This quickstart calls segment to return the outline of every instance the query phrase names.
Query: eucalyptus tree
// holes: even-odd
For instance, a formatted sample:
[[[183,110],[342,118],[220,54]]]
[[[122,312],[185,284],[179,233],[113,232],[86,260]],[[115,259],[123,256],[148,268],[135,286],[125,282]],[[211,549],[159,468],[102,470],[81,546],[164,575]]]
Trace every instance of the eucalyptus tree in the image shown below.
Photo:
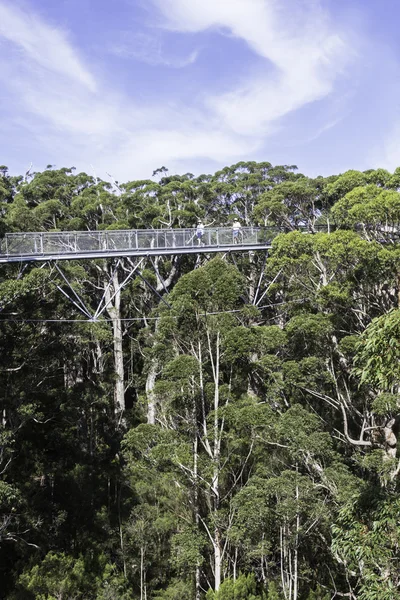
[[[315,232],[315,225],[321,215],[321,210],[323,206],[321,198],[321,191],[315,180],[303,177],[295,180],[283,182],[277,185],[270,190],[260,195],[255,212],[259,221],[265,225],[269,225],[273,224],[289,230],[295,230],[300,226],[308,228],[311,232]]]
[[[227,332],[236,325],[236,318],[230,314],[213,315],[209,312],[235,310],[240,304],[240,293],[243,285],[241,277],[235,268],[218,259],[214,259],[208,265],[181,278],[171,295],[172,314],[167,316],[160,325],[160,335],[168,336],[173,342],[173,351],[176,356],[183,353],[194,358],[197,364],[195,383],[200,404],[192,409],[195,420],[193,436],[194,452],[193,464],[189,472],[198,486],[198,442],[202,445],[211,471],[205,479],[206,502],[212,518],[208,523],[202,516],[195,515],[195,520],[200,519],[212,543],[214,559],[215,590],[219,589],[224,550],[221,530],[218,517],[221,495],[221,473],[223,461],[221,455],[224,420],[221,416],[221,403],[228,404],[232,383],[232,370],[223,363],[223,339]]]
[[[232,364],[232,334],[241,324],[235,315],[242,303],[241,296],[243,280],[236,268],[220,259],[215,259],[204,266],[182,277],[175,286],[168,299],[172,309],[163,308],[155,336],[153,356],[158,355],[160,373],[154,389],[157,406],[154,420],[167,430],[171,428],[174,432],[167,454],[186,485],[193,484],[193,493],[189,499],[192,509],[194,527],[206,534],[212,550],[214,587],[217,591],[221,583],[227,546],[226,531],[230,528],[234,514],[228,510],[230,498],[236,489],[235,480],[245,476],[246,466],[251,456],[252,439],[243,442],[246,453],[235,448],[236,441],[228,441],[238,435],[237,424],[229,434],[228,428],[240,394],[246,393],[247,384],[243,385]],[[199,593],[200,580],[199,563],[195,572],[197,593]],[[237,411],[244,410],[239,401]]]
[[[334,180],[329,182],[325,190],[326,196],[330,205],[334,204],[348,193],[355,188],[366,185],[368,182],[368,176],[364,173],[354,170],[349,170],[344,173],[334,178]]]
[[[326,403],[342,421],[342,427],[336,419],[335,425],[346,442],[361,447],[370,446],[371,419],[368,399],[361,394],[351,374],[352,344],[355,336],[363,331],[373,317],[392,306],[396,299],[387,283],[396,278],[386,258],[386,253],[378,244],[368,243],[352,232],[337,232],[329,235],[323,234],[305,236],[295,233],[276,239],[272,265],[279,276],[278,299],[287,302],[285,319],[292,346],[299,339],[298,347],[301,351],[301,361],[291,369],[291,378],[297,371],[298,385],[303,388],[300,367],[311,366],[310,361],[314,361],[317,366],[318,377],[311,386],[309,381],[304,387],[304,392]],[[381,278],[384,272],[387,278]]]

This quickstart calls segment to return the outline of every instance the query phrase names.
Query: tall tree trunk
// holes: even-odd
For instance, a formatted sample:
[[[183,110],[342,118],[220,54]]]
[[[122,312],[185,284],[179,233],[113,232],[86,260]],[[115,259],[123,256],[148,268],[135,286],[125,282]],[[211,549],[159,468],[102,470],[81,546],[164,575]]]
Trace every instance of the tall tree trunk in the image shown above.
[[[144,600],[144,550],[143,546],[141,546],[140,551],[140,600]]]
[[[218,330],[217,334],[216,345],[215,361],[213,361],[213,370],[215,391],[214,392],[214,429],[213,452],[214,464],[213,483],[212,487],[214,499],[214,509],[215,523],[218,519],[219,499],[219,482],[220,460],[220,446],[221,442],[219,424],[219,390],[220,346],[220,334]],[[222,560],[220,532],[217,525],[214,530],[214,559],[215,591],[218,591],[221,583],[221,574]],[[212,356],[212,350],[209,337],[209,344],[210,356]]]
[[[194,415],[193,415],[195,427],[195,434],[193,446],[193,463],[194,485],[194,496],[193,500],[194,508],[194,514],[196,529],[197,532],[199,532],[200,519],[199,508],[199,500],[198,477],[198,436],[196,414],[195,404],[194,406]],[[195,599],[200,600],[201,596],[200,577],[200,563],[198,559],[196,566],[195,573]]]
[[[115,375],[114,396],[116,413],[121,416],[125,408],[125,385],[124,370],[123,347],[123,337],[121,313],[121,292],[117,269],[115,270],[112,277],[112,285],[108,286],[105,281],[105,299],[108,314],[112,321],[113,329],[113,338],[114,360]]]
[[[155,424],[156,412],[156,402],[154,392],[154,388],[156,380],[157,372],[157,366],[154,360],[150,366],[150,370],[147,376],[146,381],[145,388],[147,400],[147,423],[153,425]]]
[[[118,310],[113,322],[114,344],[114,356],[116,380],[115,383],[115,402],[116,408],[119,413],[123,412],[125,408],[125,383],[124,372],[123,349],[123,342],[122,325],[120,311]]]
[[[236,546],[235,551],[235,553],[233,563],[233,581],[236,582],[237,576],[237,569],[238,553],[238,549]]]
[[[287,579],[285,570],[286,568],[286,561],[285,544],[284,533],[284,529],[281,525],[280,530],[280,560],[281,580],[282,588],[285,600],[288,600],[287,591]]]
[[[259,279],[257,276],[257,266],[255,258],[255,252],[249,252],[249,262],[250,272],[248,278],[248,288],[249,302],[252,304],[255,300],[255,296],[257,288],[257,283]]]
[[[156,401],[154,393],[154,388],[156,380],[158,368],[158,364],[157,359],[153,358],[150,365],[149,371],[147,375],[145,387],[146,394],[147,400],[147,424],[155,424],[156,414]],[[157,320],[155,326],[154,336],[156,335],[158,330],[159,320]]]
[[[298,596],[298,554],[299,534],[300,526],[299,503],[299,493],[298,484],[296,484],[296,503],[297,507],[296,522],[295,547],[294,551],[293,588],[293,600],[297,600]],[[298,471],[297,465],[295,470]]]
[[[217,526],[214,531],[214,561],[215,591],[219,590],[221,582],[221,570],[222,560],[221,547],[220,532]]]

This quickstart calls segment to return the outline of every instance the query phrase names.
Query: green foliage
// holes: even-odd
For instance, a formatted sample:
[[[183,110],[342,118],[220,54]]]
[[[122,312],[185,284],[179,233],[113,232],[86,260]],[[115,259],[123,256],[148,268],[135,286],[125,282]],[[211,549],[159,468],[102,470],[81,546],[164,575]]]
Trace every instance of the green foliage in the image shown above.
[[[312,227],[316,221],[318,209],[321,205],[318,195],[318,187],[315,181],[301,176],[294,181],[288,181],[280,183],[260,196],[260,200],[254,214],[264,225],[271,224],[289,227],[290,229],[294,228],[301,223],[307,223]]]
[[[182,277],[175,287],[171,297],[171,301],[173,306],[177,311],[193,309],[206,313],[237,308],[244,284],[243,277],[234,266],[228,264],[220,258],[215,258],[201,269],[198,269]]]
[[[254,575],[247,575],[242,574],[235,581],[228,579],[223,582],[218,592],[209,591],[206,596],[207,600],[264,600],[267,598],[264,592],[260,594],[257,593],[257,587]]]
[[[268,585],[268,591],[267,600],[282,600],[282,597],[279,592],[276,583],[272,580]]]
[[[301,314],[293,317],[286,326],[285,331],[290,340],[290,344],[295,347],[299,355],[304,354],[318,354],[322,349],[326,347],[326,344],[333,332],[333,327],[330,319],[328,315],[320,314]]]
[[[333,548],[340,558],[346,561],[350,568],[361,575],[359,598],[363,600],[377,600],[381,598],[386,600],[399,598],[398,553],[399,530],[397,516],[399,508],[399,500],[390,496],[386,499],[375,497],[370,506],[363,506],[363,498],[360,497],[347,504],[340,510],[338,521],[333,527]]]
[[[354,170],[350,170],[336,178],[334,182],[328,184],[326,187],[325,193],[329,200],[329,202],[333,204],[339,200],[354,189],[360,186],[364,186],[371,177],[368,177],[363,173]]]
[[[25,594],[39,600],[54,600],[65,597],[86,598],[92,591],[93,583],[87,573],[85,568],[85,564],[82,558],[75,559],[62,553],[58,554],[51,552],[45,556],[40,565],[35,565],[31,569],[20,576],[18,584],[19,584],[20,594]]]
[[[400,370],[399,366],[400,352],[400,310],[392,310],[391,312],[373,320],[360,338],[357,351],[355,374],[359,376],[361,383],[367,383],[385,390],[391,390],[400,380]]]
[[[192,587],[191,583],[181,580],[173,580],[168,587],[164,590],[159,590],[155,592],[154,597],[153,595],[154,600],[192,600],[193,596],[192,591]]]
[[[306,600],[330,600],[331,597],[329,593],[318,586],[318,589],[315,591],[311,591],[308,596]]]
[[[374,413],[378,416],[390,415],[394,413],[398,410],[399,406],[399,399],[397,395],[387,393],[383,393],[375,398],[372,404],[372,409]]]
[[[185,574],[194,573],[196,566],[200,566],[204,561],[203,555],[202,553],[207,544],[206,536],[199,534],[199,531],[194,528],[187,528],[173,535],[171,542],[171,562],[179,573]]]

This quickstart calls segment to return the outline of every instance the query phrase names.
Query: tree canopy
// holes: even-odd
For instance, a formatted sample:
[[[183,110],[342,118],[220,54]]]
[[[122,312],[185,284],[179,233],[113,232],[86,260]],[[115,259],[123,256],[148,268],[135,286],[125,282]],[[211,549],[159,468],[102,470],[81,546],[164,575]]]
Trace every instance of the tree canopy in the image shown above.
[[[399,457],[400,405],[400,274],[399,270],[400,170],[348,171],[337,176],[308,178],[291,165],[274,166],[267,162],[241,162],[209,175],[172,175],[164,165],[148,180],[109,183],[69,168],[53,168],[19,177],[10,175],[6,166],[0,167],[0,237],[6,232],[194,228],[199,220],[224,228],[238,219],[243,226],[277,226],[280,230],[267,257],[265,251],[159,257],[78,260],[62,264],[7,264],[0,266],[0,399],[0,597],[15,600],[322,600],[345,597],[351,600],[393,600],[400,598]],[[87,320],[67,296],[66,280],[70,282],[68,294],[90,308],[102,301],[104,309],[96,321]]]

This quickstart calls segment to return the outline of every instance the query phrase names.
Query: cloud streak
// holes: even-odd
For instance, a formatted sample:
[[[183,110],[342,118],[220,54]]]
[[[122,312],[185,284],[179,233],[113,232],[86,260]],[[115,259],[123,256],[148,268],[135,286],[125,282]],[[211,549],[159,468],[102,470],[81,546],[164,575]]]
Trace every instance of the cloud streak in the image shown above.
[[[221,31],[228,30],[232,35],[245,41],[254,52],[265,60],[264,68],[259,69],[256,75],[242,82],[240,87],[222,95],[211,96],[206,103],[230,129],[238,134],[267,135],[277,120],[289,113],[307,104],[324,98],[333,91],[335,80],[343,71],[354,53],[342,35],[336,32],[319,3],[312,0],[301,3],[301,11],[297,10],[298,3],[292,1],[279,4],[272,0],[193,0],[189,3],[185,0],[155,0],[160,11],[164,14],[166,27],[182,32],[198,32],[213,28]]]
[[[197,59],[199,55],[199,51],[195,50],[185,57],[175,57],[167,56],[160,39],[154,35],[142,32],[138,32],[134,34],[130,32],[119,33],[119,41],[110,46],[110,52],[115,55],[125,59],[133,59],[138,60],[153,66],[164,66],[177,69],[186,67],[194,63]]]
[[[26,10],[0,2],[0,36],[17,46],[25,55],[25,60],[30,61],[43,68],[56,74],[61,75],[79,83],[92,92],[96,91],[96,82],[92,75],[83,64],[78,55],[69,42],[66,34],[58,28],[53,27]]]

